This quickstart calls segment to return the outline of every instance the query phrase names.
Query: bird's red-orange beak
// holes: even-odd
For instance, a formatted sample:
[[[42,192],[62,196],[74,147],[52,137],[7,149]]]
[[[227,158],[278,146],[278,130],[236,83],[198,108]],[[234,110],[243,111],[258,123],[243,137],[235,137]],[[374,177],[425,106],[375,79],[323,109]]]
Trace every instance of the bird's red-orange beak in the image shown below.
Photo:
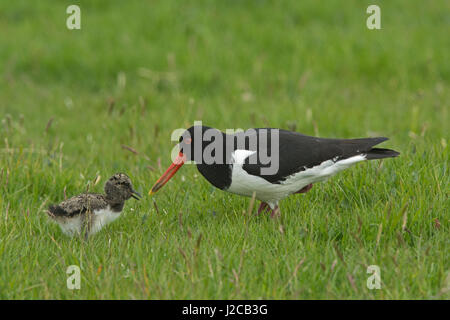
[[[149,192],[149,196],[155,193],[160,189],[170,180],[186,161],[186,156],[181,152],[179,152],[179,154],[172,164],[169,167],[162,176],[158,179]]]

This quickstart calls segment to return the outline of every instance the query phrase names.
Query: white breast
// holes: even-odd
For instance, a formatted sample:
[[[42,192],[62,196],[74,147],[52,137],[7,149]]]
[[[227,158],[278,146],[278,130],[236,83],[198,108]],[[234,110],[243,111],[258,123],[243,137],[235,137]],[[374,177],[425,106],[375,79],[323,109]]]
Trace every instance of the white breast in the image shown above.
[[[349,167],[353,164],[362,161],[366,159],[365,155],[359,155],[346,159],[335,162],[332,160],[328,160],[315,167],[306,169],[290,176],[279,184],[273,184],[260,177],[248,174],[242,167],[246,157],[250,156],[253,152],[246,150],[236,150],[232,158],[234,162],[232,169],[232,182],[227,191],[237,194],[251,197],[256,191],[256,198],[269,204],[273,208],[280,200],[312,183],[323,181],[334,175],[338,172],[343,170]]]
[[[89,234],[94,234],[99,231],[100,231],[102,227],[112,222],[117,219],[120,215],[120,212],[115,212],[111,210],[109,206],[107,207],[109,208],[100,210],[94,211],[94,214]]]

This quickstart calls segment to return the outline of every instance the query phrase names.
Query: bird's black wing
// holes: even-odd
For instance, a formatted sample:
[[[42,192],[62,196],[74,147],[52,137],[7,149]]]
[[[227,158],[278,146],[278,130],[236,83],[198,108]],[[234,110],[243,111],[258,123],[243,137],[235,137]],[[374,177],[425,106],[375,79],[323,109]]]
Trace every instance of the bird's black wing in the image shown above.
[[[91,212],[107,207],[107,203],[103,195],[97,194],[80,194],[82,195],[75,196],[64,201],[59,204],[55,205],[50,205],[48,209],[49,213],[54,216],[65,217],[71,217],[77,215],[82,214],[88,211],[92,211]]]
[[[313,137],[294,132],[278,129],[270,129],[264,128],[264,130],[269,130],[266,146],[258,145],[258,155],[249,156],[243,166],[243,169],[249,174],[261,177],[272,183],[280,183],[289,176],[296,173],[318,165],[328,160],[338,161],[344,159],[360,154],[369,154],[373,151],[373,157],[367,156],[368,159],[380,158],[398,156],[397,152],[388,149],[372,149],[371,147],[389,139],[384,137],[353,139],[330,139]],[[270,167],[272,164],[263,164],[260,158],[261,153],[271,156],[271,150],[277,153],[275,133],[272,130],[278,130],[279,162],[279,168],[276,173],[268,175],[261,174],[261,169]],[[259,137],[262,129],[254,129]]]

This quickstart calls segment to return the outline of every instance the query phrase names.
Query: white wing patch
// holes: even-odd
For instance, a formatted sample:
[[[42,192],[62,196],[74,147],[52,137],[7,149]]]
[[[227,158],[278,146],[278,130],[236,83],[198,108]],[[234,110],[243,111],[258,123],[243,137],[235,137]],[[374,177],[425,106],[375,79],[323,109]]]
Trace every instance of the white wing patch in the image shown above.
[[[232,162],[241,165],[243,165],[246,158],[255,153],[257,152],[255,151],[246,150],[236,149],[232,154]]]
[[[359,155],[338,161],[328,160],[321,163],[321,164],[311,168],[307,168],[288,177],[283,181],[278,184],[273,184],[261,177],[248,174],[242,167],[245,159],[256,151],[237,150],[232,156],[234,160],[232,170],[232,182],[227,191],[238,194],[251,197],[256,191],[256,198],[269,204],[272,208],[276,205],[278,201],[312,183],[323,181],[343,170],[358,162],[366,160],[366,155]]]

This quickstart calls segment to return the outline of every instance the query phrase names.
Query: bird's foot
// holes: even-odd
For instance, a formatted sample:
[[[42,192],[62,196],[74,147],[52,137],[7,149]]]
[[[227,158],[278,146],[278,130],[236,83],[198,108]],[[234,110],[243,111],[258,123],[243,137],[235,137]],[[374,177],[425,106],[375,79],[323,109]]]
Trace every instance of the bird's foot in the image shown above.
[[[269,203],[263,202],[262,201],[258,209],[257,214],[258,215],[259,215],[263,212],[268,211],[270,208],[268,204]]]
[[[312,184],[308,184],[308,185],[299,190],[300,191],[295,192],[295,194],[301,193],[305,193],[309,191],[312,187],[313,186]]]
[[[278,206],[278,205],[273,209],[271,209],[271,218],[279,217],[281,215],[280,210]]]
[[[268,203],[262,201],[258,209],[257,215],[259,215],[263,212],[267,212],[266,211],[270,212],[271,219],[272,218],[273,218],[280,215],[280,210],[278,206],[275,206],[274,209],[271,209]]]

